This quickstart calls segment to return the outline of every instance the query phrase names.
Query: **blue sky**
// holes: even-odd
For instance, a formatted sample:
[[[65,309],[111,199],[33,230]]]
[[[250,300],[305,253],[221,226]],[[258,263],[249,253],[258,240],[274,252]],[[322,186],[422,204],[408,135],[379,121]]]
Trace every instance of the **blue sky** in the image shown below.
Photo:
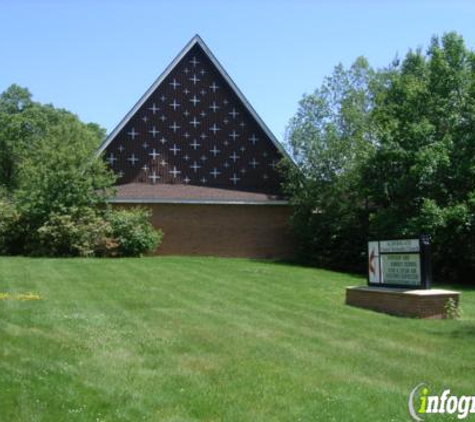
[[[298,103],[303,94],[312,92],[339,62],[349,66],[359,54],[367,57],[374,67],[384,67],[397,55],[402,56],[411,48],[426,47],[432,35],[454,30],[462,34],[470,48],[475,48],[475,1],[404,1],[339,1],[281,0],[225,1],[197,0],[193,1],[57,0],[1,0],[0,8],[0,92],[13,83],[28,87],[36,100],[69,109],[86,121],[98,122],[110,132],[194,34],[199,33],[260,115],[279,139],[283,139],[286,125],[297,109]]]

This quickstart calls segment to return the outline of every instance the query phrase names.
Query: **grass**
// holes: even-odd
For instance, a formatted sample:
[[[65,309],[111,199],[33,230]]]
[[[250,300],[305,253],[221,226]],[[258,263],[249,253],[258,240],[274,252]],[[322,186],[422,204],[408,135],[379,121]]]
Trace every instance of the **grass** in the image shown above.
[[[0,258],[0,293],[40,295],[40,300],[0,300],[0,421],[385,421],[408,421],[407,400],[411,388],[424,381],[436,392],[449,387],[454,394],[475,395],[475,291],[464,290],[462,296],[463,318],[457,321],[434,321],[397,318],[344,305],[344,286],[365,283],[362,278],[309,268],[239,259],[189,258],[160,258],[107,260]],[[430,420],[446,420],[435,414]]]

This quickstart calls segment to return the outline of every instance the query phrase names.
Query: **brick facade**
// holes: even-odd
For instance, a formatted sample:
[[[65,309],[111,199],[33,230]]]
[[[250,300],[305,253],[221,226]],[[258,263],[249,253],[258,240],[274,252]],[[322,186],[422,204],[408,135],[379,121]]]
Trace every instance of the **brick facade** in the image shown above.
[[[155,227],[161,229],[164,233],[163,243],[157,251],[158,255],[191,255],[231,257],[266,258],[289,258],[293,257],[294,245],[288,224],[291,208],[285,205],[201,204],[150,204],[146,206],[152,209],[152,222]],[[120,207],[132,206],[124,204]]]
[[[346,304],[398,316],[402,316],[419,318],[442,319],[447,318],[447,313],[446,306],[449,299],[453,299],[458,307],[459,299],[459,293],[457,292],[439,289],[421,290],[411,290],[396,288],[387,288],[362,286],[360,287],[348,287],[346,290]]]

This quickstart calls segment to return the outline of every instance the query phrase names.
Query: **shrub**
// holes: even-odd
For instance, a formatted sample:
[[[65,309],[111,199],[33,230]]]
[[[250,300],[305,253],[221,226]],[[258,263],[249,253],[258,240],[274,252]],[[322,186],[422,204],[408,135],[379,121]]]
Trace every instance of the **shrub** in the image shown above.
[[[150,221],[151,217],[151,213],[147,209],[141,208],[132,208],[134,209],[109,210],[106,215],[106,220],[110,223],[112,230],[112,235],[118,244],[117,253],[121,256],[139,256],[146,253],[154,251],[160,244],[163,236],[163,233],[154,229]]]
[[[7,196],[2,192],[0,192],[0,254],[11,254],[18,253],[21,249],[22,242],[23,244],[24,230],[20,222],[21,218],[19,213],[15,206]]]
[[[49,218],[37,231],[38,237],[38,246],[34,254],[52,256],[82,256],[113,255],[117,247],[117,244],[112,237],[112,232],[111,225],[91,208],[72,208],[68,214],[59,214],[55,213],[51,214]]]

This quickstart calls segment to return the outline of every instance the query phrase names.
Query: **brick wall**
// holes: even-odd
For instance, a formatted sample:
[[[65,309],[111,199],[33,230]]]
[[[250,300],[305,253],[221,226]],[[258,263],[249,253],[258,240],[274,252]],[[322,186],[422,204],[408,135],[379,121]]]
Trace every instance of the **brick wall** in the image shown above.
[[[399,316],[403,316],[421,318],[442,319],[446,317],[446,304],[449,299],[453,299],[458,307],[459,299],[459,293],[440,289],[422,290],[410,290],[373,287],[350,287],[346,289],[346,304],[364,308]]]
[[[227,257],[280,258],[289,258],[293,256],[294,245],[288,225],[291,210],[289,206],[281,205],[207,205],[185,204],[151,204],[146,206],[153,210],[152,222],[155,227],[162,229],[165,235],[161,246],[157,253],[161,255],[207,255]]]

